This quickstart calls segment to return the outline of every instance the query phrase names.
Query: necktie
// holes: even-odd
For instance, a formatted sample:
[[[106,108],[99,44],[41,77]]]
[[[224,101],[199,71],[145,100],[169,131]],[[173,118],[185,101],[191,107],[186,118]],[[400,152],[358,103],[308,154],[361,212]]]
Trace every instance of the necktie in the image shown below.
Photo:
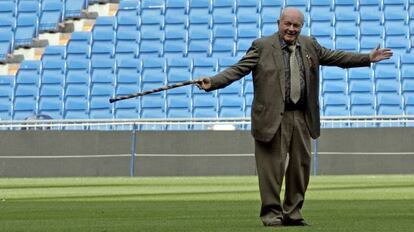
[[[290,87],[290,99],[291,99],[293,103],[297,103],[300,97],[300,77],[298,61],[297,61],[295,53],[296,51],[296,45],[291,45],[290,47],[289,45],[290,55],[290,82],[291,80]]]

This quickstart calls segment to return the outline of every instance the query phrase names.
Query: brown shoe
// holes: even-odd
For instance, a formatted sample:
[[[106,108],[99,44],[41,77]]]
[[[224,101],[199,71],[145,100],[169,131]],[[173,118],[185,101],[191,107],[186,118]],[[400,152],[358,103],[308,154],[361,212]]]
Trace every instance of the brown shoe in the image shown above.
[[[283,225],[286,226],[310,226],[310,224],[309,224],[303,219],[296,220],[288,219],[287,218],[283,220]]]

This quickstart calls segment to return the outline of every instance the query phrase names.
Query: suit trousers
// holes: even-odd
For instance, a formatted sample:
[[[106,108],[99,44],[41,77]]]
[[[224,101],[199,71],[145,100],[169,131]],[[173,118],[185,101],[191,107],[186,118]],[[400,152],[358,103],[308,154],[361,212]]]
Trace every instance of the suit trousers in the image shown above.
[[[286,111],[283,116],[281,124],[274,137],[269,142],[255,141],[255,156],[259,183],[259,187],[262,205],[261,208],[260,217],[264,224],[268,224],[278,220],[288,219],[295,220],[303,219],[301,212],[307,187],[309,182],[311,157],[311,137],[307,126],[305,120],[303,111]],[[285,195],[283,205],[281,204],[280,194],[284,177],[285,175]]]

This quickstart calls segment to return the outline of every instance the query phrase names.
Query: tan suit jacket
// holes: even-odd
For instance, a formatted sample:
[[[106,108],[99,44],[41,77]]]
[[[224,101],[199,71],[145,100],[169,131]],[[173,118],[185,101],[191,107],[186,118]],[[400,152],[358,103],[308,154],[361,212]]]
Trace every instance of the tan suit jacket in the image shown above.
[[[279,127],[284,113],[285,95],[285,78],[284,65],[281,48],[279,40],[279,32],[270,36],[261,38],[254,41],[244,57],[237,63],[211,78],[211,87],[208,91],[222,88],[252,72],[254,87],[254,96],[252,106],[251,118],[252,122],[252,134],[255,139],[260,141],[267,142],[271,140]],[[320,134],[319,90],[319,65],[338,66],[344,68],[370,66],[369,54],[363,54],[332,50],[322,47],[314,38],[306,36],[298,36],[305,72],[306,98],[305,100],[306,104],[305,117],[308,129],[312,138],[316,139]]]

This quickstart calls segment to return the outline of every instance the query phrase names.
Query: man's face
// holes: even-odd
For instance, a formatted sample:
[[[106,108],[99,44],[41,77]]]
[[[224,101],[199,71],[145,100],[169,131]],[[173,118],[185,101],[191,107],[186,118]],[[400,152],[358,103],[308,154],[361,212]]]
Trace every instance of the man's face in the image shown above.
[[[285,42],[289,44],[292,44],[298,37],[301,31],[303,24],[303,20],[300,14],[299,14],[295,12],[286,12],[286,13],[282,15],[279,21],[279,31],[280,35]]]

